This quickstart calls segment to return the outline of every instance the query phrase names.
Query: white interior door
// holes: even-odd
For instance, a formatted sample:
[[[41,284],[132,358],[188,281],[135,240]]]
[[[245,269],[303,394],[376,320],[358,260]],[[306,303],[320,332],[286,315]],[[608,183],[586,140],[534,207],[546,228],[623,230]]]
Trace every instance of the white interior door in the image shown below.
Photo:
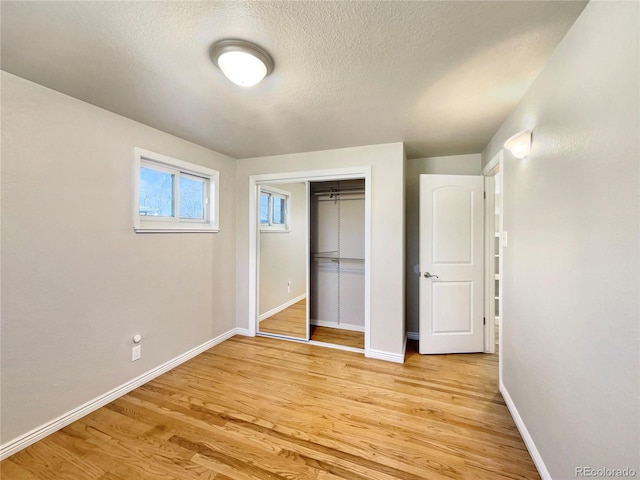
[[[450,175],[420,175],[420,331],[419,352],[424,354],[483,352],[483,259],[484,184],[482,176]]]

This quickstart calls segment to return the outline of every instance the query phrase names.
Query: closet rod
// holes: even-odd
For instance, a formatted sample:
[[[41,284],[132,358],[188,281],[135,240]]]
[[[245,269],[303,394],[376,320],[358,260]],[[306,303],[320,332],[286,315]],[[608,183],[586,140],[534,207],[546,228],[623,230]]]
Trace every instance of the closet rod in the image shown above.
[[[331,195],[329,196],[338,195],[350,195],[365,194],[365,190],[363,189],[356,189],[352,190],[346,190],[324,191],[315,191],[314,194],[316,196],[322,196]]]

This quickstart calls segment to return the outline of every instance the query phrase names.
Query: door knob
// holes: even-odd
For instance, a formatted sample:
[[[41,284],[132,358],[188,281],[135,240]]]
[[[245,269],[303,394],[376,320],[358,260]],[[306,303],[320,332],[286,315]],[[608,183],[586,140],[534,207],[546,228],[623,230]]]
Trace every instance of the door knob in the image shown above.
[[[436,275],[429,274],[431,273],[429,272],[425,272],[424,275],[425,278],[440,278]]]

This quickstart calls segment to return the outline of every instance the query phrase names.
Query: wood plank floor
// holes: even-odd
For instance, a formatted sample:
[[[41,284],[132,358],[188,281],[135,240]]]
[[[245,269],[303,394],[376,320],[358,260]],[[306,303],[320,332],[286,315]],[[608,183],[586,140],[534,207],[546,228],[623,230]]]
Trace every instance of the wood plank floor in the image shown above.
[[[523,479],[539,477],[497,388],[497,356],[484,354],[419,356],[411,345],[404,365],[366,359],[361,354],[262,337],[234,337],[5,460],[0,466],[3,480],[63,479],[136,480],[198,479],[239,480],[352,479],[356,480]]]
[[[364,349],[364,332],[361,332],[311,325],[311,340],[321,342],[333,344],[362,349]]]

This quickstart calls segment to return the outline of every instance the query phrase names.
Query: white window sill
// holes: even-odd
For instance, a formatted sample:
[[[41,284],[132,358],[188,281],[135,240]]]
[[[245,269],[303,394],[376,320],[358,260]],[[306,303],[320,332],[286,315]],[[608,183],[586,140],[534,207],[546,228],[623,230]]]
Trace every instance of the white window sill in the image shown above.
[[[209,227],[202,225],[187,226],[183,225],[169,226],[154,225],[152,226],[146,226],[134,227],[135,233],[219,233],[219,228]]]

